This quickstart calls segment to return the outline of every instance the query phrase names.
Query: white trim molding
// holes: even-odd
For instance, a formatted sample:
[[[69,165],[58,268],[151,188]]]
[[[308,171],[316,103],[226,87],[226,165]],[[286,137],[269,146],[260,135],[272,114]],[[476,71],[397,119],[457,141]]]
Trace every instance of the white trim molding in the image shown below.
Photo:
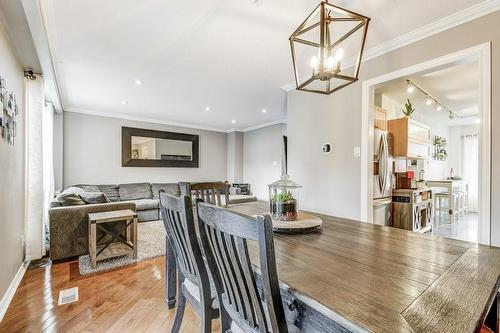
[[[8,288],[0,301],[0,322],[2,321],[7,310],[25,273],[29,265],[30,260],[28,259],[22,263],[13,279],[10,284]]]
[[[236,131],[245,132],[282,123],[286,123],[286,120],[281,119],[260,124],[244,128],[236,128],[226,129],[181,122],[176,122],[159,119],[116,113],[98,111],[81,109],[77,108],[69,107],[64,110],[67,112],[106,117],[111,118],[128,120],[153,123],[187,128],[197,129],[218,132],[229,133]]]
[[[494,12],[500,9],[500,0],[487,0],[443,18],[402,35],[366,50],[363,57],[363,62],[370,60],[405,46],[460,25]],[[296,84],[294,80],[282,86],[281,89],[286,92],[292,91],[296,88]],[[350,62],[348,58],[346,62],[347,63],[354,63],[354,59]]]
[[[286,124],[288,120],[284,119],[280,119],[278,120],[272,121],[264,123],[257,125],[252,126],[241,129],[237,130],[239,129],[230,130],[231,132],[234,131],[238,131],[247,132],[275,125],[280,124]]]
[[[373,133],[374,117],[372,105],[374,105],[374,89],[386,82],[433,69],[460,63],[468,59],[476,59],[479,64],[480,77],[479,81],[480,101],[479,115],[481,120],[480,135],[480,154],[479,158],[480,164],[479,185],[480,191],[479,196],[480,206],[478,239],[480,243],[489,245],[491,241],[491,200],[491,69],[491,43],[487,42],[479,45],[408,67],[367,80],[362,82],[362,93],[361,164],[361,221],[373,223],[373,183],[372,179],[373,167],[369,157],[373,155]]]

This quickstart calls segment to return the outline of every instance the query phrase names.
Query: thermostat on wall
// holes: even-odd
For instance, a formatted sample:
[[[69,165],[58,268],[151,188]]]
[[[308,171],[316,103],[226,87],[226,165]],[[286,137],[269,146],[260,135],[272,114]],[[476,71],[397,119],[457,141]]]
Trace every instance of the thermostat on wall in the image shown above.
[[[325,154],[329,154],[333,151],[333,147],[331,143],[324,143],[322,147],[322,152]]]

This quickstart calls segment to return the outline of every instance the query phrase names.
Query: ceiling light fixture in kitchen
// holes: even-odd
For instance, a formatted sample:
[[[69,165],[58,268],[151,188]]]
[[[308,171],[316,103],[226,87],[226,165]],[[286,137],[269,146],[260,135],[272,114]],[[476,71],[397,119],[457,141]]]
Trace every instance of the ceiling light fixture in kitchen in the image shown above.
[[[449,113],[449,118],[452,119],[457,118],[461,118],[470,117],[468,116],[461,116],[457,114],[447,107],[441,103],[435,98],[427,92],[420,87],[420,86],[409,80],[406,80],[407,86],[407,91],[410,93],[416,90],[420,91],[424,96],[425,94],[426,101],[426,105],[430,105],[434,104],[437,111],[439,111],[443,110],[443,109]],[[410,92],[410,88],[411,86],[412,90]]]
[[[368,25],[370,18],[331,4],[327,0],[321,2],[305,20],[299,26],[289,38],[297,90],[319,93],[328,95],[357,81],[367,34]],[[356,59],[354,65],[350,62],[342,64],[345,55]],[[309,77],[302,81],[307,75]]]

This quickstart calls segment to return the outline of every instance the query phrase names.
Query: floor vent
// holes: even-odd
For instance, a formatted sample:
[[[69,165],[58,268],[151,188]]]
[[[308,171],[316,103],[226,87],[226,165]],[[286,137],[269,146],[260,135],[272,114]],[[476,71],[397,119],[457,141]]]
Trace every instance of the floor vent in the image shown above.
[[[59,292],[59,296],[58,305],[62,305],[78,301],[78,287],[62,290]]]

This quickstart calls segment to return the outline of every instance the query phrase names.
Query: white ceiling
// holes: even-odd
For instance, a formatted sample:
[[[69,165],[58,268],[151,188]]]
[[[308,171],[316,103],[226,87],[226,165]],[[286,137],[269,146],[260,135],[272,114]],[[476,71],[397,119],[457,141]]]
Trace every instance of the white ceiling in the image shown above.
[[[416,111],[415,112],[419,114],[428,121],[435,121],[447,126],[470,124],[474,123],[478,120],[479,106],[479,66],[477,60],[471,59],[469,61],[453,66],[429,72],[429,73],[415,75],[398,80],[377,89],[375,92],[385,94],[403,105],[409,97]],[[426,105],[426,95],[417,90],[411,93],[407,92],[407,79],[416,84],[440,103],[454,112],[458,116],[453,119],[449,119],[449,113],[444,110],[440,111],[436,110],[434,105]]]
[[[47,0],[42,3],[49,41],[65,110],[89,112],[155,119],[160,121],[175,122],[224,130],[235,128],[241,129],[286,118],[285,94],[279,87],[293,80],[288,38],[291,33],[317,4],[318,0],[289,1],[279,0],[260,0],[259,7],[251,0],[147,0]],[[448,0],[444,1],[426,0],[340,0],[333,3],[372,18],[367,39],[367,48],[375,46],[481,2],[477,0]],[[134,82],[141,79],[145,84],[137,86]],[[207,105],[211,111],[204,111]]]

